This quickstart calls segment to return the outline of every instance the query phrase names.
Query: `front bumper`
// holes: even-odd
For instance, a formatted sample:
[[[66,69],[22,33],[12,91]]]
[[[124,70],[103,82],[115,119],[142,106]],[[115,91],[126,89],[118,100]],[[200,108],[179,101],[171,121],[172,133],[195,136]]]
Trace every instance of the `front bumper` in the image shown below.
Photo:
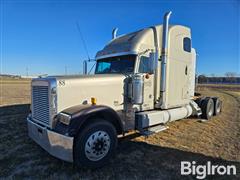
[[[35,123],[29,118],[27,119],[28,129],[28,134],[31,139],[32,139],[50,154],[53,156],[54,156],[65,161],[72,162],[73,162],[73,137],[68,137],[50,130]]]

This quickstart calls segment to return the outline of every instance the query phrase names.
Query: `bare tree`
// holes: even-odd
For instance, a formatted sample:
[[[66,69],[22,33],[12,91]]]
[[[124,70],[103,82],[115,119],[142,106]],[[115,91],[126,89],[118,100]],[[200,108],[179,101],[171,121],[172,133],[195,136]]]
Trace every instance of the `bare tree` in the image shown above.
[[[203,83],[207,83],[207,79],[206,75],[202,74],[203,75],[199,75],[198,78],[198,83],[202,84]]]
[[[236,79],[237,73],[233,72],[226,72],[225,75],[226,76],[228,81],[231,83],[235,83],[236,81]]]
[[[226,72],[225,75],[227,77],[236,77],[237,75],[237,73],[233,72]]]

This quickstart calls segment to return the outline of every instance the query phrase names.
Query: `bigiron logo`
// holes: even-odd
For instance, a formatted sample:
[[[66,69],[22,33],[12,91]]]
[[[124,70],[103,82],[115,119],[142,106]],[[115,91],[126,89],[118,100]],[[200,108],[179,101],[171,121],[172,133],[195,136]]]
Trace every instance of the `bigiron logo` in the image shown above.
[[[207,161],[207,163],[203,165],[202,164],[198,164],[194,161],[191,162],[187,161],[181,161],[181,175],[192,175],[196,176],[197,179],[203,179],[207,177],[207,175],[236,175],[236,166],[234,165],[212,165],[210,161]]]

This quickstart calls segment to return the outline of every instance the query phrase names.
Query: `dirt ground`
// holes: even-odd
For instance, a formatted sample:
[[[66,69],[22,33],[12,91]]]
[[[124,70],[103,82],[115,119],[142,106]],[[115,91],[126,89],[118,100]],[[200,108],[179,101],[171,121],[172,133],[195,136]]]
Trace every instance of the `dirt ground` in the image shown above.
[[[10,98],[9,102],[3,97],[5,105],[10,105],[0,107],[0,178],[15,178],[19,179],[23,178],[52,179],[80,179],[78,178],[90,179],[179,179],[184,177],[180,175],[180,165],[181,161],[195,161],[199,164],[205,164],[210,160],[212,164],[231,165],[236,165],[237,169],[237,176],[225,177],[208,176],[209,180],[218,178],[225,179],[240,179],[240,95],[239,91],[227,91],[227,89],[216,89],[201,88],[201,93],[207,96],[219,96],[223,101],[223,112],[218,116],[207,122],[202,122],[195,118],[189,118],[168,124],[169,129],[150,136],[146,138],[137,134],[133,134],[119,140],[119,145],[115,156],[108,165],[102,168],[93,170],[83,168],[78,170],[73,164],[64,162],[53,157],[42,149],[27,136],[26,117],[29,110],[30,95],[29,88],[29,84],[6,86],[7,92],[2,93],[3,95],[7,93],[16,98]],[[194,176],[185,176],[186,179],[194,179]],[[15,96],[11,94],[15,92]]]

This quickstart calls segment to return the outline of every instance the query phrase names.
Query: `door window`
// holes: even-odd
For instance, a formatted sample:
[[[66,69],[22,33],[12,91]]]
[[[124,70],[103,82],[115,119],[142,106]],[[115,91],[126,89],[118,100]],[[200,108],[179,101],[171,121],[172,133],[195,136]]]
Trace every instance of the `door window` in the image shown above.
[[[145,56],[141,56],[140,59],[139,69],[139,73],[151,73],[150,60],[150,58]]]

